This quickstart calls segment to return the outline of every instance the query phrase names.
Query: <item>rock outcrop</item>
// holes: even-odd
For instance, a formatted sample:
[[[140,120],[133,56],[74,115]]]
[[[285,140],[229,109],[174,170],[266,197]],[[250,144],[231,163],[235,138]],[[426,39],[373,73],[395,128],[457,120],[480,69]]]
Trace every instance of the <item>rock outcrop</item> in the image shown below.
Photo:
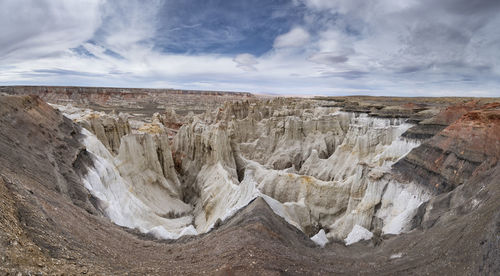
[[[58,111],[54,109],[36,96],[6,96],[0,95],[0,122],[2,126],[0,133],[0,154],[3,158],[1,166],[3,176],[8,176],[21,169],[36,178],[51,191],[57,192],[72,200],[75,204],[84,208],[92,213],[96,212],[89,199],[89,192],[83,187],[76,184],[80,182],[78,174],[80,170],[78,159],[85,154],[85,147],[79,143],[81,129]]]
[[[500,142],[499,138],[500,130],[500,106],[496,104],[488,104],[479,109],[465,112],[461,117],[459,113],[450,114],[453,118],[460,116],[459,118],[420,146],[412,151],[395,165],[395,169],[406,179],[413,179],[437,193],[449,192],[464,183],[473,176],[492,167],[497,163],[500,150]]]
[[[179,128],[172,141],[172,153],[166,133],[168,121],[179,120],[175,113],[154,114],[151,123],[145,123],[130,134],[130,126],[125,116],[108,115],[103,113],[84,112],[79,119],[73,111],[72,118],[91,131],[110,153],[96,146],[97,142],[86,139],[87,147],[113,175],[99,179],[85,179],[94,192],[104,194],[100,201],[106,202],[117,196],[109,186],[121,181],[122,189],[127,189],[133,194],[125,196],[135,198],[157,215],[175,218],[183,216],[191,217],[197,232],[207,232],[219,220],[223,220],[257,196],[263,196],[282,218],[311,236],[323,228],[329,232],[328,237],[340,240],[346,238],[355,224],[373,231],[396,233],[410,229],[407,225],[419,204],[427,199],[427,193],[410,185],[406,187],[392,179],[390,166],[419,143],[415,142],[399,138],[411,125],[405,123],[403,119],[381,119],[353,113],[339,112],[337,108],[320,107],[318,102],[278,98],[269,101],[228,103],[213,112],[194,117]],[[188,224],[186,219],[181,225],[155,221],[142,226],[134,222],[132,209],[117,215],[118,210],[107,208],[108,215],[114,214],[117,224],[140,228],[144,232],[150,232],[153,227],[163,225],[166,231],[179,234]],[[415,197],[415,201],[404,203],[404,199],[396,199],[401,204],[394,206],[394,191]],[[162,203],[160,198],[170,198],[173,204]],[[187,202],[191,207],[184,206],[180,202]]]
[[[94,133],[107,149],[114,153],[117,153],[121,142],[121,137],[130,133],[131,133],[131,127],[128,120],[128,115],[121,113],[118,115],[114,114],[107,114],[104,112],[97,112],[90,109],[83,109],[74,107],[70,104],[66,105],[59,105],[53,104],[52,106],[58,109],[66,115],[69,118],[91,132]]]
[[[408,138],[423,139],[427,139],[432,137],[445,128],[457,120],[466,113],[474,109],[479,107],[478,101],[472,101],[467,103],[463,104],[449,106],[437,113],[436,113],[431,117],[421,121],[416,125],[409,129],[402,135]]]
[[[97,113],[93,113],[83,118],[79,123],[85,128],[94,133],[101,142],[112,152],[117,153],[120,147],[121,142],[121,138],[125,135],[131,133],[130,126],[127,120],[124,116],[114,117],[116,116],[101,115]]]
[[[122,175],[128,177],[133,185],[150,184],[159,185],[168,190],[169,194],[174,197],[181,198],[184,196],[176,173],[167,135],[130,134],[122,138],[120,148],[116,159],[117,165]]]
[[[85,164],[87,173],[81,175],[85,187],[98,199],[97,205],[112,221],[119,225],[138,229],[144,233],[150,233],[160,238],[177,238],[185,234],[197,234],[191,225],[192,217],[190,213],[192,207],[181,200],[182,192],[179,188],[179,182],[173,170],[173,160],[165,137],[142,136],[133,134],[123,137],[118,156],[114,156],[96,137],[88,131],[83,131],[85,138],[81,141],[86,147],[92,161]]]
[[[351,113],[339,112],[334,108],[324,108],[313,102],[298,103],[294,100],[278,99],[267,102],[228,104],[205,118],[183,126],[174,138],[173,149],[176,163],[186,190],[190,190],[193,195],[203,198],[204,206],[211,200],[216,205],[216,194],[206,197],[206,191],[221,186],[219,178],[225,178],[229,184],[227,190],[242,183],[252,182],[260,193],[271,198],[280,215],[309,235],[313,235],[321,228],[327,229],[331,238],[344,239],[356,224],[368,229],[393,233],[410,230],[405,224],[409,222],[420,204],[428,199],[428,193],[425,188],[410,184],[406,186],[392,179],[391,165],[419,144],[417,141],[405,140],[400,137],[411,125],[405,123],[403,119],[379,119]],[[211,166],[219,163],[216,175],[225,175],[216,179],[205,177],[213,174]],[[404,196],[416,199],[405,201]],[[400,198],[394,194],[404,194]]]

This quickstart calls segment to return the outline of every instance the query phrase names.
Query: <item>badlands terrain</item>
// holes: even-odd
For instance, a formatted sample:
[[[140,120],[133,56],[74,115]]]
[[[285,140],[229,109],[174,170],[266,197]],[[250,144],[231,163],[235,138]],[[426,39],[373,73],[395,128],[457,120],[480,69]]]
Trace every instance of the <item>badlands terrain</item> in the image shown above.
[[[499,275],[500,268],[500,98],[426,98],[344,97],[290,98],[257,96],[247,93],[139,89],[17,86],[0,88],[0,274],[81,274],[115,275],[127,274],[291,275],[366,274],[371,275],[418,274]]]

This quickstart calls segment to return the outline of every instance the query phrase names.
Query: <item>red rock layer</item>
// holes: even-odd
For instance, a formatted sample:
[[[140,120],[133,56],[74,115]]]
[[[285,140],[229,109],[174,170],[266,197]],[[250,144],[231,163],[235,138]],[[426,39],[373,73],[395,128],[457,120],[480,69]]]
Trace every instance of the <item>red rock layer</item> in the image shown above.
[[[473,110],[475,103],[470,103],[466,105],[450,107],[439,114],[435,120],[436,122],[447,123],[456,120],[420,146],[411,151],[407,156],[393,166],[400,173],[402,177],[408,180],[415,180],[429,187],[437,193],[447,192],[462,184],[471,177],[496,165],[500,155],[500,103],[492,103]]]

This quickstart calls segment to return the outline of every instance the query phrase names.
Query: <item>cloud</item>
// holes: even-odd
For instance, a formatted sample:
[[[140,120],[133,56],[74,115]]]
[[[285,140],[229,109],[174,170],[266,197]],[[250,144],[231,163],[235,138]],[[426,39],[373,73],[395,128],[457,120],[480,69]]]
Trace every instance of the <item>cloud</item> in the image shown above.
[[[139,44],[146,46],[152,46],[154,36],[157,28],[156,23],[158,16],[158,10],[161,6],[161,1],[155,0],[149,1],[145,5],[143,1],[137,0],[108,0],[102,7],[102,23],[93,40],[101,44],[105,47],[119,51],[127,51]]]
[[[321,76],[325,78],[342,78],[348,80],[355,80],[363,77],[369,74],[367,72],[352,70],[349,71],[330,72],[328,71],[322,72]]]
[[[331,94],[413,95],[444,95],[499,96],[500,78],[500,32],[500,1],[430,0],[375,1],[355,0],[312,0],[198,1],[194,0],[176,1],[96,0],[77,1],[19,0],[4,0],[0,5],[0,84],[44,84],[152,87],[172,87],[194,89],[238,90],[256,92]]]
[[[253,55],[246,53],[244,54],[240,54],[236,56],[233,60],[236,64],[237,62],[237,66],[245,71],[256,71],[255,65],[258,64],[258,63],[257,59]]]
[[[351,66],[369,68],[374,72],[379,71],[399,72],[411,67],[430,68],[434,70],[441,70],[447,63],[465,61],[464,66],[471,67],[480,65],[487,66],[492,64],[484,60],[479,60],[476,51],[470,46],[475,41],[496,41],[500,38],[499,34],[490,33],[489,38],[481,34],[483,30],[497,24],[499,16],[491,12],[500,8],[499,1],[432,1],[428,0],[418,1],[412,0],[395,2],[387,0],[376,1],[344,0],[336,1],[314,0],[305,0],[305,5],[309,7],[313,13],[327,12],[336,17],[336,21],[326,27],[319,42],[324,46],[330,43],[334,45],[349,45],[357,54],[349,59]],[[489,52],[493,49],[485,50]]]
[[[295,47],[299,47],[304,45],[309,41],[310,37],[309,33],[307,31],[300,27],[295,27],[288,32],[277,37],[276,38],[274,42],[274,47],[277,48]]]
[[[64,50],[77,47],[83,42],[91,38],[101,22],[101,12],[100,8],[104,1],[99,0],[75,1],[51,0],[3,0],[0,5],[0,61],[4,63],[24,59],[35,59],[41,57],[60,54]]]
[[[33,73],[42,75],[44,74],[51,75],[55,74],[60,75],[67,75],[84,76],[88,76],[95,77],[99,75],[97,74],[87,73],[79,71],[68,70],[62,69],[36,69],[38,70],[33,70]]]
[[[328,52],[321,52],[319,53],[313,54],[313,55],[309,57],[309,60],[317,63],[330,65],[334,65],[339,63],[343,63],[347,62],[349,58],[347,56],[343,55],[337,55],[336,53]]]

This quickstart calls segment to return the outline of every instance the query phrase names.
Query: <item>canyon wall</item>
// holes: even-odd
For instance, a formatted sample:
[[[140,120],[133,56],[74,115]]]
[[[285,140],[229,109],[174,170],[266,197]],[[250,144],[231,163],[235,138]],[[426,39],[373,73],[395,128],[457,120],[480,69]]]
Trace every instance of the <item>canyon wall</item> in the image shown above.
[[[500,200],[498,150],[499,104],[476,104],[427,139],[404,137],[404,133],[428,119],[417,120],[368,115],[358,112],[345,111],[342,106],[331,106],[331,102],[291,99],[276,99],[272,101],[229,103],[208,113],[190,116],[174,134],[167,132],[179,118],[170,111],[141,122],[119,114],[77,110],[67,114],[71,121],[36,97],[16,97],[0,95],[0,194],[1,198],[0,237],[1,272],[18,267],[50,274],[71,271],[98,274],[120,274],[126,271],[157,274],[207,271],[214,274],[229,263],[232,267],[223,271],[277,272],[292,268],[295,273],[354,274],[363,271],[368,274],[437,273],[498,274],[500,250],[498,242]],[[447,110],[443,106],[435,115]]]
[[[4,93],[14,95],[36,95],[48,103],[64,105],[68,104],[81,107],[90,107],[94,109],[109,112],[113,110],[121,111],[125,111],[138,116],[142,115],[150,118],[153,113],[163,111],[167,108],[171,108],[184,115],[191,111],[197,113],[202,113],[208,110],[212,110],[223,104],[226,101],[235,101],[256,98],[251,93],[241,92],[205,91],[170,89],[122,88],[98,87],[73,87],[51,86],[0,86],[0,93]]]
[[[106,202],[120,194],[101,188],[116,185],[117,177],[124,187],[114,190],[127,190],[146,205],[156,205],[140,212],[151,212],[165,217],[165,213],[174,214],[167,218],[177,221],[184,215],[183,224],[179,225],[169,221],[153,220],[144,225],[126,223],[117,215],[118,224],[141,228],[144,233],[161,227],[173,237],[189,227],[200,233],[206,232],[257,197],[263,197],[276,213],[311,237],[323,228],[331,240],[344,240],[353,229],[362,228],[376,233],[393,234],[411,230],[410,222],[421,204],[428,200],[430,193],[426,187],[417,185],[411,181],[400,181],[394,178],[391,165],[419,145],[420,141],[403,138],[402,134],[412,126],[405,119],[369,117],[365,114],[340,111],[335,107],[322,107],[320,102],[277,98],[267,101],[227,103],[218,109],[192,117],[179,128],[169,145],[165,129],[179,121],[172,111],[154,115],[152,121],[131,131],[126,116],[97,113],[67,114],[94,134],[83,142],[95,156],[96,162],[104,163],[117,175],[101,179],[86,177],[88,189],[108,195],[100,198]],[[170,207],[158,208],[160,195],[172,203]],[[102,145],[102,149],[94,148],[97,141]],[[147,197],[148,193],[156,194],[157,198]],[[117,209],[105,211],[111,216]],[[120,215],[130,217],[131,210]],[[155,191],[150,185],[162,187]],[[101,125],[109,126],[103,132]],[[157,131],[152,131],[153,124]]]

